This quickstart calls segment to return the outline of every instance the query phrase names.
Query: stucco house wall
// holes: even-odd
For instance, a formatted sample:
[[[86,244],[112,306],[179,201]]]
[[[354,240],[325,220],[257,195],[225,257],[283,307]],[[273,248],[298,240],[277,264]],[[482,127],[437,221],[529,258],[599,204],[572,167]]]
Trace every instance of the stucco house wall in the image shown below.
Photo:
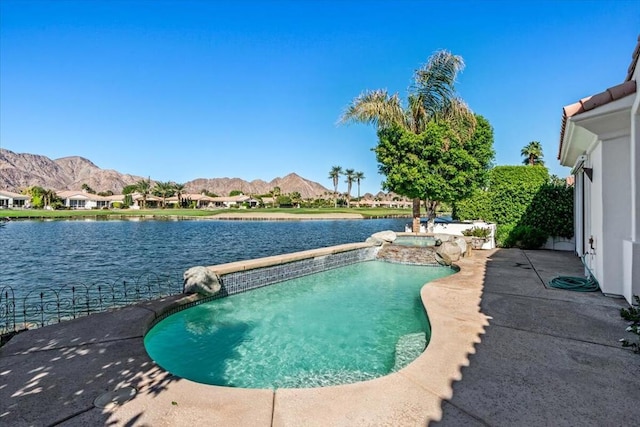
[[[19,208],[24,207],[28,204],[27,202],[32,198],[29,196],[20,194],[7,191],[0,191],[0,208]]]
[[[575,217],[576,251],[597,279],[603,293],[624,296],[631,304],[633,295],[640,295],[640,180],[640,116],[638,111],[640,102],[636,83],[640,69],[637,65],[640,54],[640,41],[639,37],[625,82],[564,108],[563,122],[558,159],[562,165],[572,167],[572,172],[575,176]]]

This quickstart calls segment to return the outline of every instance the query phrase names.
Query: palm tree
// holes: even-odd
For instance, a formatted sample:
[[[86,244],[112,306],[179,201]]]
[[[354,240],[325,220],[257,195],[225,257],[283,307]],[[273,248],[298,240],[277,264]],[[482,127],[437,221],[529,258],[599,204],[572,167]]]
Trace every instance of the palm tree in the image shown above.
[[[43,203],[43,207],[51,207],[52,203],[56,201],[57,197],[57,195],[55,191],[51,189],[45,189],[42,193]]]
[[[347,194],[346,192],[347,198],[346,196],[347,202],[347,207],[350,208],[350,200],[351,196],[350,194],[352,187],[352,185],[355,180],[355,170],[353,169],[346,169],[344,173],[344,174],[346,178],[345,182],[347,183]]]
[[[461,99],[456,96],[454,85],[457,74],[464,69],[463,59],[445,50],[441,50],[434,53],[424,65],[414,73],[414,82],[409,92],[407,106],[403,107],[398,94],[390,95],[384,90],[365,91],[353,100],[339,120],[339,124],[354,123],[373,124],[378,130],[388,128],[395,125],[417,134],[423,132],[430,121],[442,121],[463,126],[451,126],[455,132],[464,132],[466,136],[471,135],[475,127],[475,116]],[[419,231],[420,219],[420,198],[413,198],[413,232]],[[429,210],[431,216],[435,215],[435,208],[432,203]]]
[[[361,172],[355,172],[354,177],[356,181],[358,190],[358,207],[360,207],[360,188],[361,180],[365,179],[364,173],[360,171]]]
[[[174,193],[174,184],[171,182],[164,182],[160,181],[155,184],[153,190],[153,194],[162,198],[162,207],[165,208],[166,206],[166,198],[171,197]]]
[[[146,209],[146,203],[147,197],[150,193],[151,187],[151,183],[150,178],[147,180],[143,179],[138,181],[136,184],[136,192],[138,192],[142,197],[142,209]]]
[[[272,207],[274,208],[278,206],[278,199],[282,194],[281,188],[279,186],[275,186],[270,192],[272,199]]]
[[[296,191],[293,192],[289,194],[289,195],[293,204],[299,206],[302,201],[302,197],[300,193]]]
[[[183,184],[177,183],[173,183],[173,190],[175,194],[177,197],[178,203],[178,207],[183,207],[183,204],[181,199],[185,189],[185,185]]]
[[[337,189],[340,175],[344,173],[341,166],[332,166],[332,167],[329,174],[329,178],[332,179],[333,184],[334,188],[334,205],[337,209]]]
[[[522,164],[529,165],[537,165],[544,166],[543,156],[543,152],[542,147],[540,142],[536,141],[530,141],[526,146],[521,149],[521,155],[525,157]]]

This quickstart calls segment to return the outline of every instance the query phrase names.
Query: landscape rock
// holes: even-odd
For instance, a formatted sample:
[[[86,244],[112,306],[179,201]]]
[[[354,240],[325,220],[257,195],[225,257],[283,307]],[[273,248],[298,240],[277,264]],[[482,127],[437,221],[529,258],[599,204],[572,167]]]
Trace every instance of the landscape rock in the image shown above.
[[[455,236],[448,234],[439,233],[435,233],[434,236],[435,240],[440,240],[442,242],[452,241]]]
[[[463,257],[467,257],[470,253],[471,247],[467,243],[465,239],[461,237],[454,237],[453,242],[459,246],[461,250],[461,254]]]
[[[460,259],[462,253],[461,249],[459,245],[453,242],[443,242],[441,246],[437,247],[436,251],[438,262],[442,261],[443,265],[450,265]]]
[[[184,285],[183,292],[187,294],[197,293],[204,296],[211,296],[217,294],[221,288],[220,278],[214,272],[207,268],[202,266],[197,266],[188,269],[183,273]]]
[[[393,242],[396,238],[397,237],[396,233],[390,230],[387,230],[375,233],[370,237],[381,240],[385,242]]]
[[[370,236],[372,237],[368,237],[365,241],[367,243],[371,243],[377,245],[375,246],[380,246],[384,244],[385,242],[386,241]]]

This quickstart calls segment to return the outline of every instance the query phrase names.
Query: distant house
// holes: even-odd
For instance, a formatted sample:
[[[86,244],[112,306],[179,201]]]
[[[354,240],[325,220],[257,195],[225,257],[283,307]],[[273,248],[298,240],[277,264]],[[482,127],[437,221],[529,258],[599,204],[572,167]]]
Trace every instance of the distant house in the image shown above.
[[[244,194],[240,194],[240,195],[224,197],[217,197],[213,198],[213,206],[219,208],[229,208],[245,204],[252,208],[258,206],[259,202],[258,200]]]
[[[114,202],[124,202],[124,195],[101,196],[80,190],[65,190],[56,192],[57,196],[61,199],[64,206],[70,209],[99,209],[112,207]]]
[[[31,196],[11,192],[3,190],[0,190],[0,209],[6,209],[21,208],[28,207],[29,203],[31,199]]]
[[[204,194],[188,194],[187,197],[192,203],[195,202],[195,208],[211,208],[215,206],[215,200],[216,198],[208,196]]]
[[[362,207],[368,207],[373,208],[377,207],[392,208],[400,208],[404,209],[412,207],[412,202],[405,200],[383,200],[365,199],[358,202],[354,202],[359,204]]]
[[[637,90],[637,82],[639,74],[640,41],[639,37],[625,81],[604,91],[564,107],[558,158],[562,165],[571,167],[574,178],[576,251],[596,277],[604,294],[622,295],[631,303],[633,295],[640,295],[640,97]]]
[[[146,199],[142,194],[136,192],[131,194],[131,197],[133,202],[132,209],[142,209],[144,201],[144,209],[153,209],[161,207],[162,203],[162,198],[149,194],[146,195]]]
[[[262,202],[264,206],[269,207],[274,207],[276,202],[276,199],[273,197],[262,197]]]

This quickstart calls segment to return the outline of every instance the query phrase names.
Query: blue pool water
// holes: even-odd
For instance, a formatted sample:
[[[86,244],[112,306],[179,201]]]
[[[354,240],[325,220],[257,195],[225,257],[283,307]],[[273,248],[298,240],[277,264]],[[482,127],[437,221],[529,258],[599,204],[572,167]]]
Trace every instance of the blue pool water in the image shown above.
[[[415,358],[424,348],[429,336],[429,326],[419,294],[421,287],[430,281],[453,273],[450,268],[394,264],[381,261],[369,261],[307,276],[205,303],[174,314],[155,325],[145,337],[145,346],[150,356],[162,367],[175,375],[201,383],[249,388],[301,388],[350,383],[382,376],[402,367]]]

